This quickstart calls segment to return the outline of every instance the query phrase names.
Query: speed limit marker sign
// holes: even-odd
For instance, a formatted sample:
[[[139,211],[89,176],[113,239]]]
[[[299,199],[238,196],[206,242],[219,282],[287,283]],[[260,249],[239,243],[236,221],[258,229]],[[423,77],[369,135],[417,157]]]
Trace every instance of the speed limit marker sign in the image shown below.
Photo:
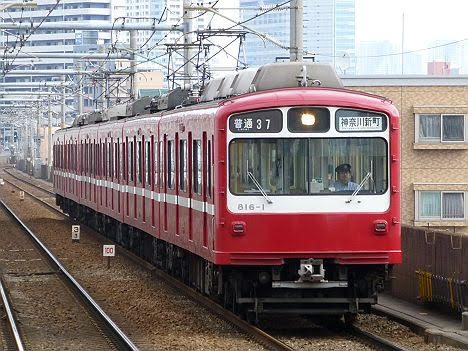
[[[114,257],[115,255],[115,245],[103,245],[103,256],[106,257],[107,257],[107,269],[111,268],[110,267],[110,257]]]
[[[80,238],[80,225],[72,225],[72,241],[75,242],[79,242]]]
[[[103,245],[103,256],[106,257],[114,257],[115,255],[115,245]]]

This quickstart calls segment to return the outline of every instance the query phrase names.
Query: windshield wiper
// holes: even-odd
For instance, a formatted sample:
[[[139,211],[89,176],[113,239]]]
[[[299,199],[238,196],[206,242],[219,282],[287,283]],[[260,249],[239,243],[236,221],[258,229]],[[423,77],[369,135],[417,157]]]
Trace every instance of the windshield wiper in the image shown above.
[[[273,202],[268,196],[265,191],[261,186],[254,176],[250,171],[247,171],[247,175],[250,177],[254,184],[260,192],[267,202],[267,203],[272,204]]]
[[[368,172],[364,178],[358,186],[354,191],[351,196],[352,197],[348,200],[344,202],[349,203],[351,203],[355,196],[357,195],[364,185],[364,184],[369,178],[373,179],[371,177],[372,173],[370,172]]]

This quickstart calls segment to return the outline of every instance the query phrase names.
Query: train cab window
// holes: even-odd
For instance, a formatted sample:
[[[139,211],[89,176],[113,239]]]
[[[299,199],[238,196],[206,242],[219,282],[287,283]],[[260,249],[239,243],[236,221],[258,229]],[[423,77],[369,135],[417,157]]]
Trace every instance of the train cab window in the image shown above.
[[[137,151],[136,156],[137,170],[136,168],[137,174],[137,181],[140,183],[142,183],[142,166],[143,162],[142,151],[142,143],[143,142],[139,141],[137,143]]]
[[[169,140],[167,143],[168,147],[167,156],[167,187],[170,189],[174,189],[175,185],[175,154],[174,141]]]
[[[356,187],[343,189],[337,182],[339,181],[336,169],[338,165],[347,164],[351,165],[351,181],[355,184],[363,184],[360,194],[384,194],[388,188],[388,171],[387,142],[381,138],[289,138],[287,139],[236,139],[231,142],[229,148],[229,186],[232,193],[242,195],[259,194],[263,191],[270,195],[334,195],[351,194]]]
[[[208,140],[207,145],[207,164],[206,171],[207,189],[206,193],[208,197],[211,197],[212,185],[211,173],[212,167],[212,155],[211,144],[211,140]]]
[[[135,142],[131,141],[129,143],[129,149],[128,160],[129,166],[128,164],[129,177],[129,181],[134,181],[134,143]]]
[[[146,177],[145,181],[147,185],[151,185],[151,142],[149,141],[146,142],[145,163],[145,173]]]
[[[192,159],[193,163],[192,168],[193,172],[192,176],[193,182],[193,193],[201,195],[202,193],[202,155],[201,140],[193,140],[193,146],[192,150],[193,152]]]
[[[179,187],[181,191],[187,191],[187,140],[180,140],[179,151]]]

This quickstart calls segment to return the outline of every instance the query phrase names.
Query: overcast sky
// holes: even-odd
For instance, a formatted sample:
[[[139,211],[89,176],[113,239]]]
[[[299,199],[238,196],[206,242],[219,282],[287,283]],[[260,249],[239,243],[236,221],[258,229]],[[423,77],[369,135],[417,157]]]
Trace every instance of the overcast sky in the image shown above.
[[[468,38],[468,0],[356,0],[356,38],[357,42],[364,40],[390,40],[401,45],[402,31],[402,14],[404,13],[405,22],[404,31],[405,51],[428,47],[429,43],[439,39],[452,41]]]

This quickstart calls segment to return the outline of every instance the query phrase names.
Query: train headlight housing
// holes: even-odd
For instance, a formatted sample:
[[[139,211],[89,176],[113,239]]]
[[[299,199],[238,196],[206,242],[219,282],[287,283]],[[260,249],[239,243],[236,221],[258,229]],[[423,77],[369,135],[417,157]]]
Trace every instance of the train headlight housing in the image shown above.
[[[301,117],[301,123],[306,126],[312,126],[315,124],[316,118],[315,120],[315,115],[308,113],[303,113]]]

